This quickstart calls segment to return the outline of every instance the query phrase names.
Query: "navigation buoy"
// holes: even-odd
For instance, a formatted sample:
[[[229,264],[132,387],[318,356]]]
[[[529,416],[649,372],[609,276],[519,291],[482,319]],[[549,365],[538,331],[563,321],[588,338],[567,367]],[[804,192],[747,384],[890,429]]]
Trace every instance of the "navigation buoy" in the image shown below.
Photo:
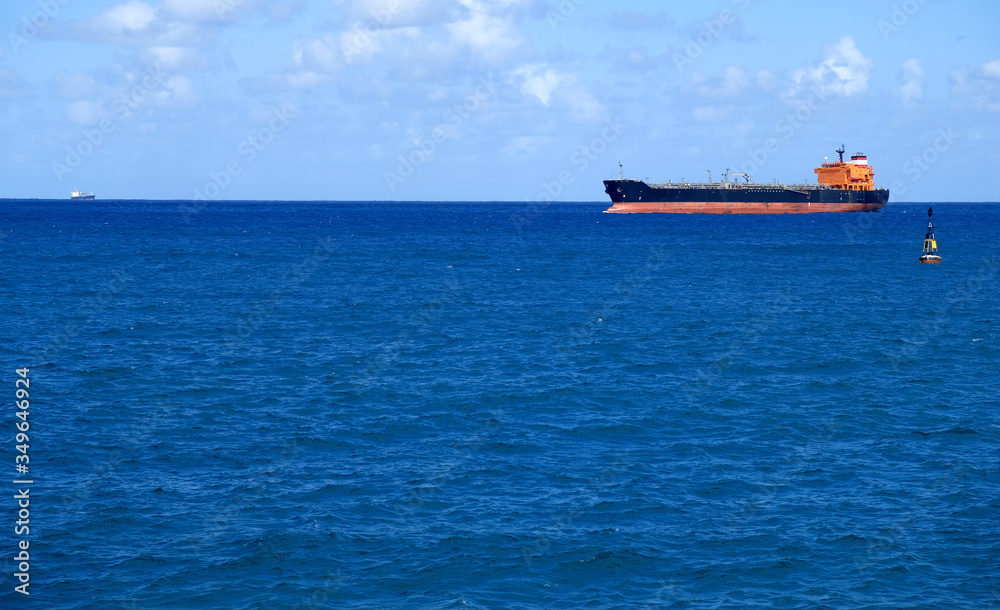
[[[932,207],[928,208],[928,227],[924,242],[923,253],[919,260],[922,263],[928,263],[932,264],[941,263],[941,257],[939,256],[934,233],[934,228],[931,220],[932,212]]]

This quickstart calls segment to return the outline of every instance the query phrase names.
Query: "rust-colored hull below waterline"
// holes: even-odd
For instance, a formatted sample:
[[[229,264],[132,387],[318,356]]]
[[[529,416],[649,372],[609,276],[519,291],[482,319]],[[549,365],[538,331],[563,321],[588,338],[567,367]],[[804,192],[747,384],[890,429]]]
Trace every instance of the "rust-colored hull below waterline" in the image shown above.
[[[768,214],[877,211],[885,206],[881,203],[819,202],[815,203],[770,202],[616,202],[604,212],[611,213],[683,213],[722,214]]]

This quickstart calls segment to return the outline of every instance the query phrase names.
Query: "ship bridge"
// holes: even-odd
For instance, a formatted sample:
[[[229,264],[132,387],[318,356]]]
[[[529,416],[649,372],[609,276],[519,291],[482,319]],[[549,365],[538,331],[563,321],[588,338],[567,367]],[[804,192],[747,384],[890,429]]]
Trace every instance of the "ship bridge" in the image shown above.
[[[834,163],[824,163],[814,170],[818,177],[818,183],[837,189],[860,191],[874,191],[874,171],[868,164],[867,158],[864,154],[859,152],[852,156],[850,162],[844,162],[843,157],[845,150],[842,146],[835,151],[839,154],[839,161]]]

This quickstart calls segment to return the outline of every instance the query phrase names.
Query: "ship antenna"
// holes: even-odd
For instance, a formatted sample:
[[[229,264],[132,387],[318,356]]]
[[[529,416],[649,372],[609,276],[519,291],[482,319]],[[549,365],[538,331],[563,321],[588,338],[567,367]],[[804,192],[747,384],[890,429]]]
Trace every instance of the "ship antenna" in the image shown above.
[[[711,170],[707,170],[709,177],[709,183],[713,183],[712,176]]]
[[[839,162],[843,164],[843,155],[845,152],[845,148],[843,144],[842,144],[840,148],[836,149],[837,154],[838,152],[839,158]]]
[[[620,174],[620,178],[623,179],[623,165],[621,161],[619,161]]]

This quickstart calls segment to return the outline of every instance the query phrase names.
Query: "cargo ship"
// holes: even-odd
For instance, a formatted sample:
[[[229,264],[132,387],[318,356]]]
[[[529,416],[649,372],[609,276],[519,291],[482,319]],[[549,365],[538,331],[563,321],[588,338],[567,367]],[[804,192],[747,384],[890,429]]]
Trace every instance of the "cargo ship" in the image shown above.
[[[89,201],[95,199],[95,195],[91,192],[87,191],[76,190],[76,191],[71,192],[71,200],[84,200]]]
[[[818,177],[816,184],[754,183],[747,173],[725,173],[721,182],[712,182],[710,173],[708,183],[668,183],[650,184],[640,180],[628,179],[604,180],[605,191],[610,197],[613,205],[604,212],[611,213],[696,213],[719,214],[762,214],[877,211],[887,205],[889,190],[874,187],[874,171],[863,153],[855,153],[848,162],[843,161],[845,149],[842,145],[838,150],[839,162],[825,162],[814,170]]]

